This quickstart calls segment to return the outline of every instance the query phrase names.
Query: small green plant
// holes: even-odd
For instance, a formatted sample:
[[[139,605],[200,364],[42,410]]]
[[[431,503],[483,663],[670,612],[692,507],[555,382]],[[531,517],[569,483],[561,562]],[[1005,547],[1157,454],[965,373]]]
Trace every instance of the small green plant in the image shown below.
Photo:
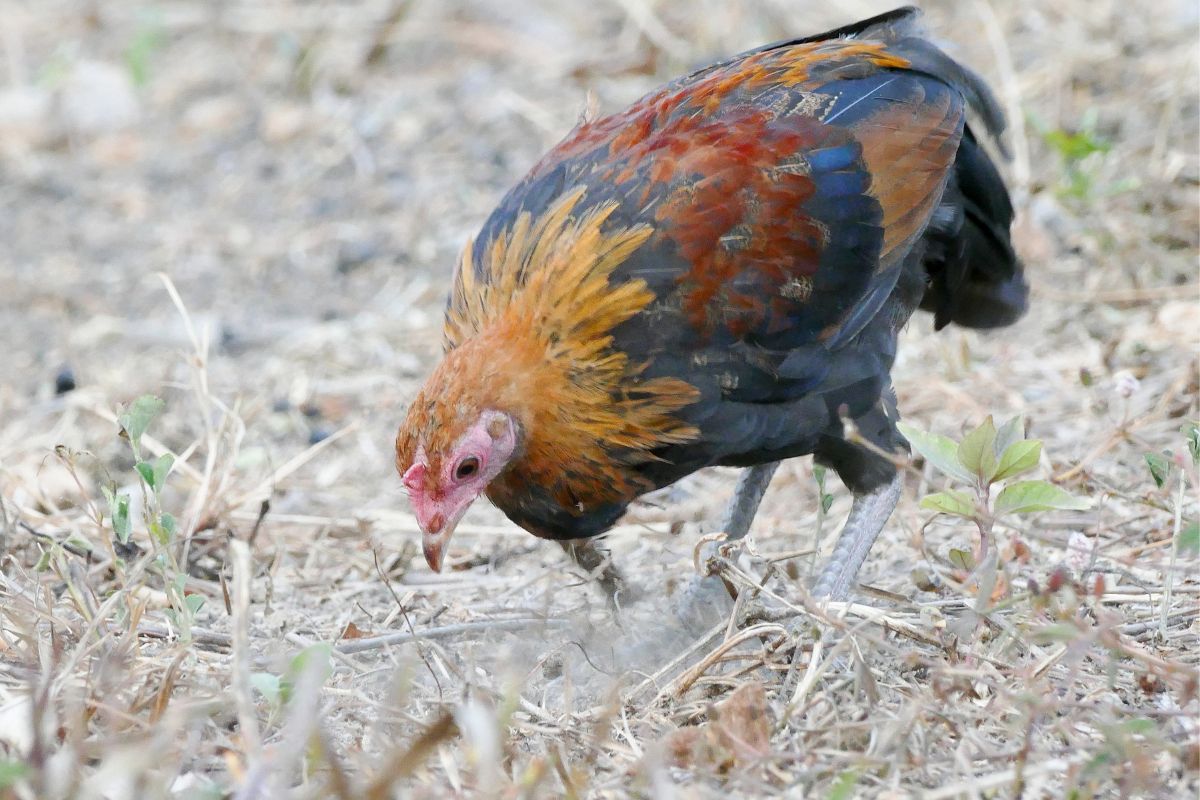
[[[120,436],[128,442],[135,462],[134,468],[141,491],[142,502],[141,515],[154,551],[154,564],[161,575],[170,606],[166,613],[183,639],[190,639],[193,622],[204,602],[203,595],[186,593],[187,574],[180,566],[175,553],[178,531],[177,519],[162,508],[162,493],[174,464],[174,457],[167,452],[153,459],[143,452],[142,439],[153,421],[166,407],[160,398],[146,395],[135,399],[118,417]],[[101,488],[109,507],[110,517],[118,556],[138,552],[129,544],[133,528],[129,493],[121,492],[114,481]]]
[[[855,790],[859,783],[860,773],[858,769],[849,769],[840,773],[831,785],[828,796],[829,800],[847,800],[855,795]]]
[[[190,641],[194,619],[204,602],[204,595],[186,593],[187,572],[181,568],[176,554],[179,542],[178,525],[175,517],[162,508],[162,494],[175,463],[173,456],[166,452],[154,458],[144,453],[142,439],[150,425],[166,406],[161,399],[147,395],[136,399],[118,415],[119,435],[128,442],[134,461],[134,486],[123,486],[107,475],[100,488],[107,506],[107,519],[111,532],[111,551],[118,569],[126,572],[129,563],[140,559],[144,549],[132,538],[138,523],[144,525],[152,550],[148,571],[159,576],[169,603],[166,614],[183,640]],[[76,598],[79,609],[90,607],[72,577],[65,553],[90,557],[95,549],[93,543],[74,532],[65,539],[46,546],[34,568],[38,571],[53,570],[62,577],[67,589]],[[80,454],[60,445],[54,452],[72,473]],[[105,523],[103,510],[93,507],[93,516],[99,526]],[[140,496],[141,504],[139,509],[135,500]]]
[[[1031,471],[1038,465],[1043,448],[1041,440],[1025,439],[1023,418],[1013,417],[998,428],[990,415],[959,442],[938,434],[926,432],[905,424],[898,426],[915,450],[944,475],[966,486],[965,490],[951,488],[928,495],[921,500],[921,507],[974,522],[980,532],[982,553],[987,557],[994,524],[1001,517],[1051,510],[1076,510],[1088,508],[1091,504],[1044,480],[1013,480]],[[975,560],[968,551],[952,550],[949,559],[957,567],[968,571],[975,568]],[[992,489],[996,484],[1005,484],[993,500]]]
[[[1169,450],[1158,452],[1146,452],[1144,457],[1151,476],[1159,491],[1167,496],[1167,505],[1163,508],[1173,515],[1173,531],[1169,566],[1166,577],[1166,585],[1160,615],[1160,634],[1166,635],[1176,564],[1179,557],[1194,556],[1200,552],[1200,521],[1194,519],[1187,523],[1183,518],[1186,488],[1188,483],[1189,461],[1183,454],[1176,455]],[[1193,486],[1200,481],[1200,423],[1188,422],[1181,428],[1190,462]],[[1175,500],[1170,501],[1172,483],[1177,483]]]
[[[0,759],[0,790],[7,790],[12,788],[28,774],[30,770],[28,765],[20,761],[6,759]]]
[[[1113,780],[1129,794],[1138,795],[1145,791],[1154,789],[1155,755],[1169,747],[1160,725],[1152,719],[1144,717],[1109,720],[1098,727],[1102,742],[1094,755],[1082,764],[1075,780],[1081,784],[1080,789],[1068,796],[1084,797],[1099,795],[1094,790],[1107,779]]]
[[[148,17],[142,20],[132,40],[124,52],[124,59],[134,84],[140,87],[145,85],[149,80],[152,57],[166,44],[161,26],[156,19]]]
[[[1038,118],[1031,116],[1030,121],[1046,143],[1058,154],[1063,168],[1063,180],[1056,191],[1060,197],[1076,201],[1083,201],[1098,195],[1111,195],[1129,191],[1138,187],[1139,183],[1135,177],[1126,178],[1105,187],[1096,187],[1097,161],[1111,150],[1112,144],[1097,131],[1097,115],[1095,110],[1088,110],[1074,130],[1051,128]]]
[[[303,674],[307,671],[313,671],[316,684],[322,685],[332,673],[332,646],[326,643],[318,643],[307,647],[294,656],[285,671],[280,674],[265,672],[255,672],[250,675],[250,684],[263,698],[268,704],[273,719],[277,719],[290,701]]]
[[[823,527],[829,510],[834,500],[833,495],[828,492],[826,487],[827,469],[820,465],[814,464],[813,469],[813,476],[816,484],[819,501],[816,520],[814,546],[809,562],[809,572],[815,574],[817,553],[823,540]]]

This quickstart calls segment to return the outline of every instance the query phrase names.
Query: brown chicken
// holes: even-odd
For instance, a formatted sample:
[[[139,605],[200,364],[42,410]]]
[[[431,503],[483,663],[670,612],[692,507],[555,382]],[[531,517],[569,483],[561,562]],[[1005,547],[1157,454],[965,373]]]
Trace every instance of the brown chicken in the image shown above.
[[[445,357],[413,402],[396,438],[397,463],[424,535],[424,556],[439,570],[453,529],[469,505],[483,493],[514,522],[538,537],[567,541],[603,534],[635,498],[712,464],[747,467],[726,526],[730,538],[744,535],[779,460],[809,454],[836,471],[855,496],[853,510],[814,592],[843,598],[900,494],[893,463],[844,437],[847,418],[867,441],[886,452],[903,448],[890,378],[899,331],[917,307],[933,312],[936,324],[988,328],[1012,323],[1024,310],[1028,291],[1008,237],[1013,212],[1003,182],[966,121],[969,108],[993,136],[1004,123],[988,87],[920,34],[916,9],[906,8],[821,35],[769,45],[675,80],[617,114],[580,125],[505,196],[462,256],[445,316]]]

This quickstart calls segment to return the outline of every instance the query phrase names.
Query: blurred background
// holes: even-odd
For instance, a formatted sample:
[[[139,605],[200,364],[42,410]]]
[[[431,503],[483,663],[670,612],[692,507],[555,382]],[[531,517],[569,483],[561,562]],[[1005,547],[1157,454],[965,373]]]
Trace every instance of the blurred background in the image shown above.
[[[7,631],[50,618],[61,632],[88,620],[61,590],[74,568],[35,573],[48,541],[70,538],[110,554],[100,495],[109,481],[136,492],[128,444],[118,439],[114,414],[146,392],[167,402],[150,435],[181,458],[162,500],[195,535],[182,559],[189,591],[208,598],[195,621],[213,632],[214,651],[189,654],[187,693],[218,698],[229,680],[222,642],[227,537],[257,541],[255,649],[282,652],[314,640],[399,627],[398,606],[425,623],[449,624],[526,607],[551,612],[597,600],[581,582],[565,578],[562,558],[478,503],[457,536],[451,575],[427,574],[391,461],[395,425],[440,351],[441,313],[452,264],[502,194],[591,107],[612,113],[670,77],[768,41],[812,33],[890,9],[891,1],[513,0],[0,0],[0,460]],[[947,51],[986,76],[1010,115],[1008,176],[1019,212],[1014,238],[1032,285],[1032,312],[1017,326],[987,336],[951,328],[935,336],[925,314],[910,323],[895,374],[902,412],[919,427],[956,435],[987,416],[1026,415],[1031,435],[1045,440],[1044,472],[1101,508],[1087,519],[1025,530],[1035,556],[1022,567],[1043,577],[1080,535],[1104,554],[1169,539],[1172,519],[1146,471],[1145,451],[1180,450],[1179,425],[1197,415],[1200,213],[1199,5],[1193,0],[929,1],[926,22]],[[719,516],[731,477],[721,471],[682,483],[664,504],[635,510],[622,562],[643,586],[667,586],[690,569],[694,534]],[[418,686],[370,738],[395,663],[380,656],[379,670],[337,672],[330,741],[353,765],[412,732],[417,709],[438,708],[444,688],[417,666]],[[864,579],[907,596],[928,535],[939,552],[968,533],[927,523],[910,491],[864,571]],[[807,459],[781,470],[757,524],[760,543],[779,549],[807,546],[819,499]],[[206,728],[197,751],[172,755],[175,770],[239,775],[226,729]],[[124,665],[131,675],[161,676],[176,652],[165,644]],[[37,637],[0,647],[36,675]],[[602,760],[614,785],[635,758],[615,745]],[[928,762],[927,785],[967,763],[946,752]],[[1086,753],[1103,712],[1061,740]],[[21,694],[27,676],[16,667],[0,681],[0,699]],[[89,562],[86,579],[103,598],[113,574]],[[659,648],[623,659],[652,671],[666,654]],[[504,640],[532,662],[542,657],[542,643]],[[1101,694],[1110,680],[1098,661],[1088,674]],[[493,654],[463,646],[464,661],[484,665]],[[403,604],[379,580],[383,572],[397,580]],[[981,704],[973,727],[999,719]],[[1194,631],[1174,653],[1196,653]],[[1049,733],[1041,756],[1063,749]],[[442,765],[476,763],[459,751]],[[939,710],[926,730],[940,741]],[[847,508],[840,486],[833,516]],[[134,681],[112,678],[114,694]]]

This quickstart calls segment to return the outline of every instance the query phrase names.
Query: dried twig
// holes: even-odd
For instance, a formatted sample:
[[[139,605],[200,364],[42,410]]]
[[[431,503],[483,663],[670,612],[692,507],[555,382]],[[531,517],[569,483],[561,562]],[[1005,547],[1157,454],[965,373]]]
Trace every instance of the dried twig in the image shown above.
[[[388,758],[383,767],[368,788],[364,795],[367,800],[385,800],[392,796],[391,789],[396,781],[410,774],[428,758],[434,748],[457,733],[457,726],[450,714],[444,711],[413,743],[407,750],[397,757]]]
[[[250,587],[253,567],[249,547],[243,542],[235,540],[230,542],[229,551],[233,575],[232,585],[233,631],[232,645],[233,653],[233,678],[231,687],[234,697],[240,730],[249,761],[252,767],[261,756],[262,741],[250,682],[252,658],[250,650]]]
[[[569,627],[567,621],[538,618],[521,618],[519,619],[489,620],[430,628],[413,632],[399,632],[341,642],[336,647],[337,651],[346,654],[356,653],[388,646],[402,644],[429,639],[448,638],[468,633],[483,632],[515,631],[538,627],[555,628]]]

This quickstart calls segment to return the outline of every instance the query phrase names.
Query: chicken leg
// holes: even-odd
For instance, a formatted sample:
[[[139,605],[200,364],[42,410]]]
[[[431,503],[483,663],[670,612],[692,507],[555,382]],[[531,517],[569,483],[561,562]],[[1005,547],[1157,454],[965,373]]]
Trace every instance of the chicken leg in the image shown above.
[[[813,596],[835,600],[845,600],[854,588],[857,575],[879,534],[897,505],[902,487],[902,478],[897,474],[891,481],[873,490],[855,495],[851,511],[840,533],[834,550],[813,586]],[[772,477],[781,462],[771,462],[746,469],[742,474],[726,514],[724,529],[727,540],[738,540],[746,535]]]
[[[776,461],[758,465],[743,470],[725,516],[723,527],[727,540],[737,540],[743,538],[748,532],[764,495],[776,470],[781,462]],[[611,558],[591,540],[565,540],[559,542],[568,556],[576,565],[595,578],[612,606],[616,608],[619,595],[629,595],[628,584],[612,563]],[[696,579],[721,588],[721,593],[725,592],[723,585],[718,579]]]
[[[850,513],[840,533],[833,552],[813,586],[813,596],[838,601],[847,599],[855,588],[857,576],[879,534],[897,505],[902,487],[902,476],[897,473],[891,480],[872,490],[856,493]],[[727,510],[722,528],[727,541],[739,540],[747,534],[771,480],[781,462],[776,461],[753,466],[743,471]],[[723,584],[715,579],[697,577],[683,593],[684,605],[695,604],[704,593],[700,587],[725,590]],[[610,577],[607,585],[600,579],[611,597],[615,586],[620,585]],[[599,561],[588,567],[573,553],[578,563],[591,571]]]
[[[742,472],[733,496],[728,507],[722,529],[728,540],[739,540],[747,534],[769,484],[781,462],[775,461],[749,467]]]
[[[879,534],[897,505],[902,487],[902,478],[897,472],[886,482],[871,489],[855,491],[851,511],[840,533],[833,552],[813,585],[813,596],[838,601],[847,599],[855,588],[857,575]],[[769,462],[746,469],[741,475],[726,514],[723,528],[727,541],[741,539],[746,535],[768,486],[780,462]],[[711,578],[695,578],[685,595],[685,604],[689,597],[694,604],[700,596],[713,593],[700,591],[702,586],[715,590],[719,583]]]
[[[876,539],[897,505],[902,487],[901,477],[897,475],[889,482],[871,491],[856,494],[851,511],[841,531],[835,549],[812,588],[814,596],[842,600],[849,596],[858,573]],[[742,539],[746,535],[772,478],[781,462],[776,461],[754,466],[743,471],[726,513],[723,529],[727,541]]]
[[[846,600],[856,584],[856,577],[873,544],[897,505],[902,487],[902,476],[898,473],[891,481],[871,491],[855,495],[851,511],[843,527],[832,555],[820,574],[813,588],[813,596],[835,600]]]

